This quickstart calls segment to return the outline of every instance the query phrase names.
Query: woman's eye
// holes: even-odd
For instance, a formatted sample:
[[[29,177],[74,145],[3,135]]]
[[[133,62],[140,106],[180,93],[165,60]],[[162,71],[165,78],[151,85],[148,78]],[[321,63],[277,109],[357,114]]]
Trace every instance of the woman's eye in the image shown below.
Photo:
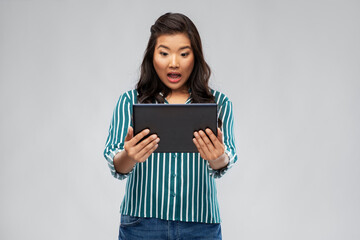
[[[167,54],[169,53],[161,52],[160,51],[160,55],[165,56],[169,55]]]
[[[188,53],[181,53],[181,56],[184,57],[188,56],[190,54]]]

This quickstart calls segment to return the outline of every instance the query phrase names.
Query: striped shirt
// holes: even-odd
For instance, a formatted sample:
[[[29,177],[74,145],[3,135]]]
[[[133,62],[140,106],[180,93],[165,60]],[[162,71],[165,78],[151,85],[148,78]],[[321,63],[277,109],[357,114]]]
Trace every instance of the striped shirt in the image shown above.
[[[120,213],[126,215],[141,217],[151,217],[169,220],[174,220],[190,222],[220,223],[219,205],[217,199],[217,193],[215,179],[221,177],[237,160],[233,127],[234,123],[232,103],[224,94],[211,89],[211,93],[215,96],[215,100],[217,104],[218,116],[222,121],[222,128],[225,151],[230,160],[227,166],[219,170],[213,170],[207,161],[202,158],[199,153],[152,153],[146,161],[142,163],[137,163],[131,171],[125,175],[115,171],[113,159],[116,154],[124,149],[124,140],[127,134],[128,127],[132,125],[131,119],[132,113],[132,105],[137,102],[137,90],[131,90],[126,92],[120,96],[114,111],[104,152],[104,156],[107,161],[113,176],[118,179],[127,179],[125,195],[120,208]],[[191,91],[190,95],[185,104],[191,104]],[[164,104],[169,104],[166,99]]]

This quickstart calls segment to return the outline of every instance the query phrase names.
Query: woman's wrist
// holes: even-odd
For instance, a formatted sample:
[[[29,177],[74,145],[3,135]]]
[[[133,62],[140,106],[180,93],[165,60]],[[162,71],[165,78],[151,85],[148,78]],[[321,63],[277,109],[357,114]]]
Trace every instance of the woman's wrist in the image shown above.
[[[113,160],[115,169],[118,172],[122,174],[125,174],[130,172],[136,164],[136,162],[130,158],[125,150],[122,150],[115,155]]]
[[[224,152],[223,154],[216,159],[212,160],[209,161],[209,163],[210,167],[214,170],[218,170],[223,168],[227,166],[229,162],[229,158],[227,154]]]

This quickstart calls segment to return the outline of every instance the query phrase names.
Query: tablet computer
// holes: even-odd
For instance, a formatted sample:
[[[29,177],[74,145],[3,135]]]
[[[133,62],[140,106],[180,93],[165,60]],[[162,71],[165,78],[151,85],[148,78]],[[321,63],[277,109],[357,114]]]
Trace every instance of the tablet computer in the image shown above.
[[[156,133],[160,137],[159,147],[153,152],[199,152],[193,142],[194,132],[199,130],[209,128],[217,135],[217,103],[195,103],[193,104],[133,104],[133,114],[132,118],[134,130],[134,136],[146,128],[150,129],[149,135]]]

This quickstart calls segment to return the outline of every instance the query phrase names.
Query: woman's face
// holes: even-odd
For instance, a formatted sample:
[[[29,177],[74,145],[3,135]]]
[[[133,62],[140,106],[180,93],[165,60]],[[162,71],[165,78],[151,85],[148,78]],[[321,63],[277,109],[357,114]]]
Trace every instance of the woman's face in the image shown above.
[[[157,74],[162,82],[173,92],[182,92],[187,91],[186,83],[193,69],[194,65],[194,58],[193,51],[191,47],[191,42],[187,35],[183,33],[179,33],[175,34],[167,34],[161,35],[157,38],[157,42],[155,47],[153,60],[153,64]]]

